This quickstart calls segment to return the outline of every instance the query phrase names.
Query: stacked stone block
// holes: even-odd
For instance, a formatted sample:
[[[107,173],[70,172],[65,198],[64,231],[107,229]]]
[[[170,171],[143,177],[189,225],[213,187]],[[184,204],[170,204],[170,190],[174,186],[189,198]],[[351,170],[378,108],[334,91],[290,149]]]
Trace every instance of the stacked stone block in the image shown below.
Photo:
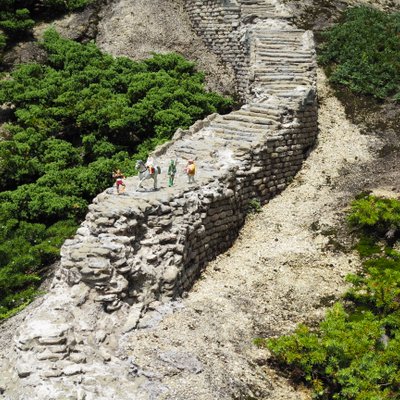
[[[226,62],[232,65],[235,71],[238,93],[244,98],[247,91],[247,78],[249,62],[249,44],[246,36],[246,32],[241,25],[241,9],[240,4],[235,1],[195,0],[186,0],[186,8],[195,31],[203,38],[206,45]]]

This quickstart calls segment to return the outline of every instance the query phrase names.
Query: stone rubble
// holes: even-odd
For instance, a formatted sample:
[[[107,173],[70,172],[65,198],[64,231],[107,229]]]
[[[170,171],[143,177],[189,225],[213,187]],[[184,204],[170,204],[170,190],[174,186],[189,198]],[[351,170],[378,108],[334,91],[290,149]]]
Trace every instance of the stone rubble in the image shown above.
[[[285,9],[275,1],[247,0],[237,1],[187,0],[186,8],[195,30],[203,36],[207,45],[235,69],[238,91],[246,102],[241,108],[226,115],[212,115],[196,123],[187,131],[178,130],[173,140],[155,151],[154,155],[164,174],[170,159],[178,159],[178,173],[175,186],[169,189],[163,181],[159,190],[136,190],[137,177],[127,178],[125,194],[118,196],[112,188],[95,197],[84,222],[73,239],[67,240],[61,250],[61,266],[57,273],[51,290],[20,328],[6,361],[0,368],[0,387],[5,387],[5,399],[141,399],[154,398],[164,390],[161,385],[139,385],[137,379],[132,379],[133,361],[118,353],[125,334],[164,316],[163,305],[189,291],[206,264],[232,245],[244,221],[250,201],[255,200],[264,203],[286,188],[298,171],[316,140],[317,132],[316,63],[312,34],[298,29],[290,24]],[[200,372],[204,367],[196,358],[178,354],[164,353],[162,360],[173,368]],[[196,183],[189,186],[182,171],[187,159],[194,159],[197,167]]]

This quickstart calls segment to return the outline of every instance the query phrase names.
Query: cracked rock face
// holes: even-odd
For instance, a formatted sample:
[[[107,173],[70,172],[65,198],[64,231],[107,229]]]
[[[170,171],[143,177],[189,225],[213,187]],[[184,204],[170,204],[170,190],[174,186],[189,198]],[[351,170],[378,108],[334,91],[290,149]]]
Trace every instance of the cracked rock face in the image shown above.
[[[6,393],[10,398],[99,399],[157,398],[167,390],[162,381],[135,367],[134,355],[130,358],[123,352],[125,339],[137,328],[149,329],[180,306],[172,301],[190,289],[207,263],[232,245],[244,220],[250,200],[265,202],[284,190],[292,180],[315,141],[317,133],[316,66],[312,35],[287,23],[287,11],[278,3],[259,0],[225,3],[218,1],[186,1],[186,11],[198,33],[202,34],[208,46],[230,64],[236,75],[239,91],[247,104],[227,115],[213,115],[195,124],[187,131],[178,131],[172,141],[156,150],[153,155],[162,171],[166,171],[170,158],[179,160],[175,186],[169,188],[161,178],[159,190],[150,190],[150,183],[142,190],[137,190],[137,177],[126,179],[126,192],[118,197],[112,187],[96,197],[75,237],[63,244],[61,264],[54,281],[52,289],[22,325],[8,356],[9,360],[1,379],[5,379]],[[159,357],[166,369],[197,375],[204,371],[205,365],[195,355],[168,350],[160,352]],[[197,173],[193,184],[189,184],[182,171],[188,159],[195,160]],[[122,1],[110,5],[116,14],[121,6],[125,11],[126,4]]]

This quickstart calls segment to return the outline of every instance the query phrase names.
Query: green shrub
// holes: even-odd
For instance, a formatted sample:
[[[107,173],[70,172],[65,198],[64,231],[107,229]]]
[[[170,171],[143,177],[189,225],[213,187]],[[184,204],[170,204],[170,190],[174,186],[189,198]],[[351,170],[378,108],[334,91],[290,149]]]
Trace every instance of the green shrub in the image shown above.
[[[251,214],[260,213],[262,209],[261,206],[260,200],[256,199],[252,199],[248,201],[247,212]]]
[[[35,288],[40,281],[41,271],[50,263],[57,259],[60,247],[65,239],[72,235],[93,197],[112,184],[111,172],[118,166],[128,175],[135,173],[133,161],[139,157],[144,159],[155,146],[168,140],[178,127],[187,128],[197,120],[211,112],[228,110],[232,100],[204,91],[203,74],[196,71],[193,63],[176,54],[158,55],[143,62],[135,62],[125,58],[114,58],[103,53],[93,44],[83,45],[60,37],[54,30],[45,32],[43,46],[49,55],[46,65],[32,64],[21,65],[11,73],[11,79],[0,81],[0,103],[11,102],[16,106],[11,123],[6,126],[7,139],[0,142],[0,244],[0,317],[8,315],[32,298]]]
[[[0,34],[0,54],[3,51],[6,46],[6,39],[7,39],[5,34],[1,33]],[[1,58],[0,61],[1,63]]]
[[[331,28],[323,34],[324,42],[320,50],[319,60],[321,64],[329,67],[331,82],[346,86],[355,92],[374,96],[378,99],[384,99],[393,96],[398,100],[400,92],[400,12],[389,14],[367,7],[355,7],[345,12],[342,22]]]
[[[15,41],[30,33],[35,23],[33,15],[37,18],[41,18],[46,14],[63,13],[63,12],[76,10],[84,7],[92,1],[90,0],[30,0],[22,2],[18,0],[0,0],[0,29],[3,30],[4,34],[0,34],[0,51],[4,48],[8,39]]]
[[[391,230],[396,230],[400,228],[400,201],[393,199],[379,198],[375,196],[369,195],[354,201],[351,206],[352,210],[351,214],[349,216],[349,221],[352,225],[361,229],[367,234],[373,234],[383,237]]]

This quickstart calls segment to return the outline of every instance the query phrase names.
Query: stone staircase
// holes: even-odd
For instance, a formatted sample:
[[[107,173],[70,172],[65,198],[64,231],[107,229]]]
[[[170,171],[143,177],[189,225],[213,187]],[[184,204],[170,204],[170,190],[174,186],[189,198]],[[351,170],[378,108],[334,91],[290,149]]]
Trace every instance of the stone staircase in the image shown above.
[[[62,249],[61,267],[57,274],[50,292],[19,330],[5,366],[0,367],[0,375],[8,382],[0,383],[9,399],[118,399],[147,398],[135,379],[129,376],[130,361],[118,352],[119,341],[125,340],[131,330],[140,328],[143,317],[190,289],[208,261],[230,247],[237,236],[251,200],[265,202],[285,188],[299,169],[317,136],[317,108],[315,88],[315,52],[311,33],[300,30],[288,23],[285,9],[275,1],[247,0],[234,2],[187,0],[187,7],[194,26],[212,49],[231,63],[237,72],[238,90],[246,101],[241,108],[226,115],[212,115],[196,123],[187,131],[178,130],[173,140],[155,151],[154,155],[163,172],[158,191],[153,191],[149,182],[146,190],[136,190],[137,176],[126,179],[127,190],[123,195],[117,195],[112,187],[96,197],[75,237],[66,241]],[[188,185],[182,171],[188,159],[194,159],[197,166],[196,184]],[[178,160],[176,183],[172,188],[167,187],[165,173],[170,159]],[[118,380],[120,389],[109,390],[109,381]],[[252,23],[249,16],[257,16]]]
[[[286,29],[273,30],[268,26],[259,25],[252,28],[254,61],[251,68],[252,74],[251,78],[253,82],[252,86],[267,95],[292,99],[295,97],[302,97],[307,90],[311,87],[315,81],[315,63],[310,63],[310,61],[315,55],[315,50],[306,43],[313,39],[307,37],[308,33],[301,30],[294,29],[290,30]]]
[[[241,8],[241,14],[242,18],[246,21],[250,18],[256,17],[260,19],[273,18],[289,18],[290,14],[277,2],[261,0],[240,0]]]

